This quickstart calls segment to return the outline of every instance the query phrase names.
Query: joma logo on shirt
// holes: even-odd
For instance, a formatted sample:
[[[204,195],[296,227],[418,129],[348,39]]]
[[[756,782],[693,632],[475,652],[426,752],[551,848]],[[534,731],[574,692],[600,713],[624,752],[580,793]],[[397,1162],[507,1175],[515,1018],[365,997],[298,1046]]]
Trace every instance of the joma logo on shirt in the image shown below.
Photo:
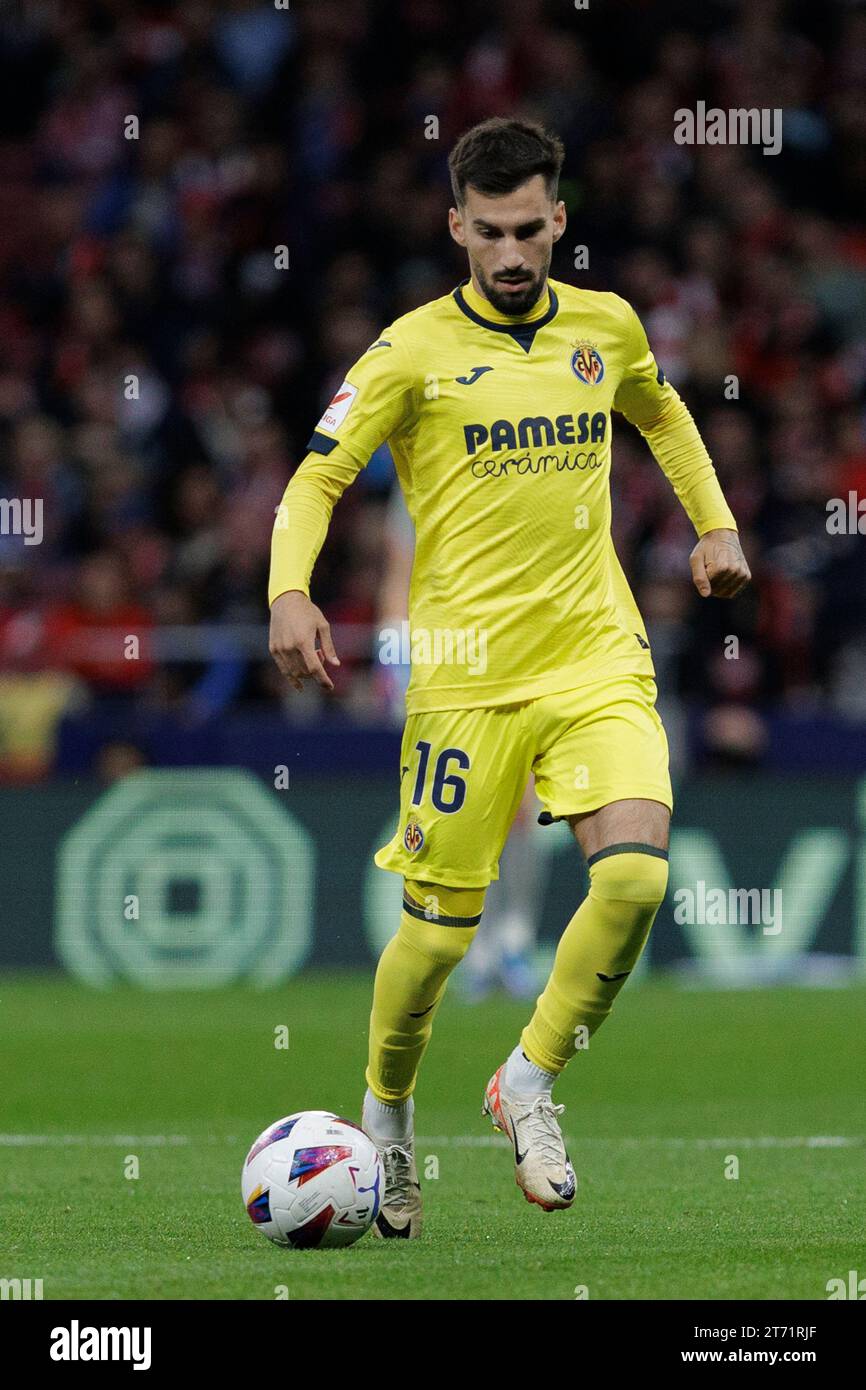
[[[557,443],[566,445],[603,442],[606,433],[607,415],[603,412],[583,412],[579,415],[561,414],[553,420],[544,416],[524,417],[517,422],[501,419],[488,426],[478,423],[464,425],[464,434],[467,453],[473,456],[482,446],[494,450],[549,446]]]

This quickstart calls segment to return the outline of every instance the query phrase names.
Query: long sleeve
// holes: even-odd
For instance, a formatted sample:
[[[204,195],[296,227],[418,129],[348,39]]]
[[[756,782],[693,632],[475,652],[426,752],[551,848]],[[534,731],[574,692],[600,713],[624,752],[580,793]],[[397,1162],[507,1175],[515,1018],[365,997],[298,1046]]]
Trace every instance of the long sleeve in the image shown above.
[[[308,453],[288,484],[277,512],[272,535],[268,600],[271,605],[280,594],[290,590],[300,590],[308,595],[312,571],[326,537],[334,505],[364,466],[347,453],[335,451],[326,457],[313,452]]]
[[[401,431],[411,421],[414,409],[413,376],[408,350],[391,328],[357,361],[320,419],[307,446],[308,453],[287,486],[277,511],[272,538],[268,603],[288,590],[299,590],[307,594],[314,565],[325,539],[335,503],[365,465],[379,445]]]
[[[618,387],[613,404],[642,434],[688,515],[699,537],[716,528],[737,529],[736,522],[727,504],[709,455],[688,409],[655,362],[642,324],[632,307],[626,304],[628,310],[629,364]]]

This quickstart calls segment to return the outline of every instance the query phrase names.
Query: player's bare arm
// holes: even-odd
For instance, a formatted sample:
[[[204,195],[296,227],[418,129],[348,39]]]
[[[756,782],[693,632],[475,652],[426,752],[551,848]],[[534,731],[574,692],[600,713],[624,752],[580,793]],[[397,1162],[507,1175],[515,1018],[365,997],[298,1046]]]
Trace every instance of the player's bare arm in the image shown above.
[[[333,683],[325,667],[326,661],[333,666],[341,665],[333,644],[329,624],[320,609],[302,591],[289,591],[278,596],[274,601],[271,610],[269,649],[279,669],[297,691],[301,691],[305,680],[312,679],[325,690],[333,690]]]
[[[751,573],[743,552],[738,533],[728,529],[716,529],[703,534],[689,557],[694,585],[702,597],[733,598],[751,581]]]

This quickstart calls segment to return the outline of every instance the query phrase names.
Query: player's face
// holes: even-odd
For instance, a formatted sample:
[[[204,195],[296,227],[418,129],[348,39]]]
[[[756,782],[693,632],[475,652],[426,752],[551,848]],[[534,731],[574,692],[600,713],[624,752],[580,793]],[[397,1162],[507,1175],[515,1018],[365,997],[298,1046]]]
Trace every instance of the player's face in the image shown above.
[[[526,314],[544,292],[552,256],[552,246],[565,231],[566,217],[564,202],[550,200],[542,175],[535,175],[510,193],[491,197],[468,185],[463,209],[450,208],[449,227],[454,239],[467,250],[474,287],[500,312],[517,316]]]

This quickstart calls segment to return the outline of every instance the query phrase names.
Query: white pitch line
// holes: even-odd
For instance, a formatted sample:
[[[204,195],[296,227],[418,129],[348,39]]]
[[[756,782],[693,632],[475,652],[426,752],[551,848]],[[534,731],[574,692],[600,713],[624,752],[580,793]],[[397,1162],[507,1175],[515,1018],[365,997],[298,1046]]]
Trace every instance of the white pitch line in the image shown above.
[[[811,1136],[755,1136],[724,1138],[653,1136],[610,1136],[606,1137],[566,1135],[567,1142],[572,1145],[614,1146],[625,1149],[641,1149],[648,1146],[676,1149],[703,1148],[760,1148],[775,1149],[860,1147],[866,1143],[866,1136],[815,1135]],[[194,1136],[178,1134],[30,1134],[0,1133],[0,1147],[18,1148],[41,1147],[174,1147],[190,1145],[243,1144],[244,1140],[234,1135],[210,1135]],[[500,1135],[417,1135],[416,1144],[425,1146],[483,1148],[509,1145],[509,1141]]]
[[[67,1134],[10,1134],[0,1134],[0,1147],[47,1147],[92,1146],[108,1147],[119,1146],[160,1147],[182,1146],[195,1142],[217,1142],[212,1139],[193,1141],[190,1136],[179,1135]]]
[[[667,1136],[618,1137],[614,1136],[604,1137],[567,1134],[563,1136],[570,1145],[613,1145],[620,1148],[640,1149],[649,1146],[668,1148],[829,1148],[857,1147],[866,1143],[866,1136],[766,1136],[730,1138],[671,1137]],[[480,1136],[464,1135],[460,1136],[417,1136],[416,1143],[458,1147],[486,1147],[511,1142],[497,1135]]]

